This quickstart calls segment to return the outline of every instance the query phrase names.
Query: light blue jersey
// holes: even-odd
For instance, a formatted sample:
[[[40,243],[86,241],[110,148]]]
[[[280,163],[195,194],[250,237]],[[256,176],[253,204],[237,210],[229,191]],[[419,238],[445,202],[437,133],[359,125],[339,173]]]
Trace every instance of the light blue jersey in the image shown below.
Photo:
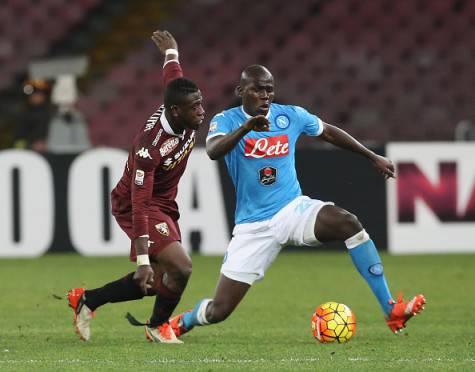
[[[226,164],[236,190],[236,202],[235,223],[239,224],[267,220],[271,218],[282,208],[302,193],[296,174],[295,163],[295,145],[298,138],[302,133],[312,136],[319,136],[324,129],[321,120],[301,107],[288,105],[283,105],[272,103],[267,117],[270,122],[270,130],[266,132],[258,132],[252,131],[243,137],[240,141],[225,157]],[[245,113],[242,105],[222,112],[214,116],[211,121],[207,139],[232,132],[242,125],[250,116]]]

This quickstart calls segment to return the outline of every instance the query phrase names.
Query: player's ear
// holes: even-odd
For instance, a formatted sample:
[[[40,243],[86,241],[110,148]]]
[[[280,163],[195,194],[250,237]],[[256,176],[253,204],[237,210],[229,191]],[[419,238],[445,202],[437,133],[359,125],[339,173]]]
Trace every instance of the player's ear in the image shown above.
[[[179,106],[177,105],[171,105],[170,108],[170,112],[173,117],[178,117],[179,115]]]
[[[236,85],[235,92],[236,96],[241,97],[242,97],[242,88],[239,84],[237,87]]]

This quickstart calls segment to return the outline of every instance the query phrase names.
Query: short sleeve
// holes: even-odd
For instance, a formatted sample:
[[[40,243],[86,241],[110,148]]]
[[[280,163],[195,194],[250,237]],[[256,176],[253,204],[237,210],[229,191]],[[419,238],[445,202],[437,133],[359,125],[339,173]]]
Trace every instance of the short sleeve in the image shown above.
[[[224,112],[221,112],[213,117],[210,123],[209,129],[207,137],[207,140],[214,137],[222,135],[226,135],[232,131],[231,124],[231,120],[229,120],[226,116]]]
[[[302,132],[310,136],[320,136],[323,131],[323,124],[320,118],[315,115],[310,113],[305,109],[299,106],[295,106],[295,111],[297,115],[302,128]]]

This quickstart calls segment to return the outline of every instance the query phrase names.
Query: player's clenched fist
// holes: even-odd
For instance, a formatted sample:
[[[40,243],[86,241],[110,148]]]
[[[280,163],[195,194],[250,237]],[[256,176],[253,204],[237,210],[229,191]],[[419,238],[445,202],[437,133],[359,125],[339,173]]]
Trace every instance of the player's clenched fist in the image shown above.
[[[133,277],[133,279],[137,286],[139,286],[143,294],[146,295],[148,290],[152,287],[153,282],[154,272],[150,265],[142,265],[138,266],[136,271]]]
[[[268,131],[269,131],[269,128],[270,124],[267,118],[263,115],[260,115],[253,117],[246,121],[243,125],[247,130],[251,131],[251,130],[259,132]]]

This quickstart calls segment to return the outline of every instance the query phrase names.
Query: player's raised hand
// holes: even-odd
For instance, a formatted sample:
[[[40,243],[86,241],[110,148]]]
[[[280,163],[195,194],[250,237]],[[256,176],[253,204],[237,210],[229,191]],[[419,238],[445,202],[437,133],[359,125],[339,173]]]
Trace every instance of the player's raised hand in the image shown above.
[[[375,155],[377,156],[373,159],[373,163],[377,170],[387,179],[391,178],[395,178],[395,170],[394,165],[392,161],[385,157],[379,155]]]
[[[158,30],[152,33],[154,34],[150,37],[157,46],[162,54],[165,55],[166,50],[169,49],[174,49],[178,50],[178,46],[176,41],[172,35],[172,34],[165,30],[163,31]]]
[[[246,121],[243,125],[246,129],[251,130],[258,132],[269,131],[270,124],[267,118],[263,115],[259,115],[254,117],[253,117]]]

